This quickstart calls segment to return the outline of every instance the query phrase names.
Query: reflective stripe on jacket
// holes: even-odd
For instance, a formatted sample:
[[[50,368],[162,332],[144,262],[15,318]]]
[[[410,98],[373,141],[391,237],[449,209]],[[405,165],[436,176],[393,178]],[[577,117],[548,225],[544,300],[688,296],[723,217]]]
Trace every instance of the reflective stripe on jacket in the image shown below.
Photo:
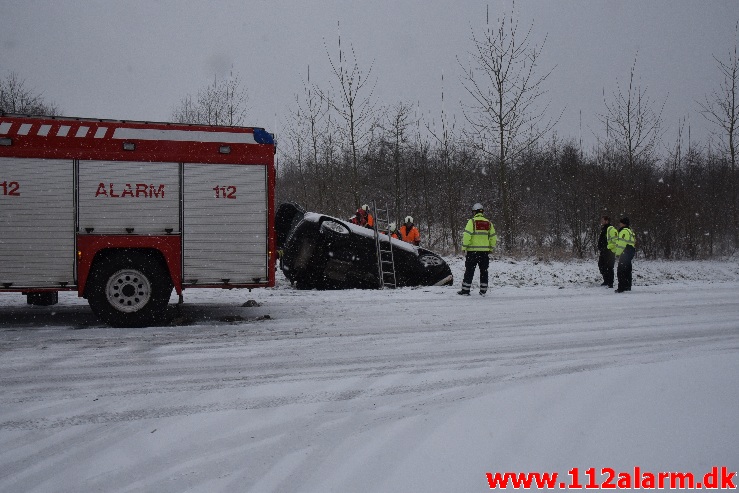
[[[628,227],[624,227],[619,231],[614,252],[617,255],[621,255],[627,247],[632,246],[630,247],[635,248],[635,235],[633,231]]]
[[[463,251],[472,251],[491,252],[497,244],[497,236],[493,224],[480,213],[476,213],[474,217],[468,220],[463,236],[462,247]]]

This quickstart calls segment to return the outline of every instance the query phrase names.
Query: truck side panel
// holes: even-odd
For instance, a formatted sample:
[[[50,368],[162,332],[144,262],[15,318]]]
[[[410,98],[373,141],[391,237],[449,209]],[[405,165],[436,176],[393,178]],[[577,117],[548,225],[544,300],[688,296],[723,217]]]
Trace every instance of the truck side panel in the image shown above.
[[[180,232],[179,210],[180,204],[180,194],[179,165],[175,163],[151,163],[116,161],[79,161],[79,232],[99,234],[168,234]]]
[[[265,284],[269,281],[268,264],[269,234],[267,179],[267,166],[184,164],[183,250],[184,260],[183,281],[184,285],[223,284]]]
[[[0,159],[0,287],[15,289],[27,287],[62,287],[75,285],[74,198],[70,192],[74,186],[74,169],[72,159],[4,158]]]

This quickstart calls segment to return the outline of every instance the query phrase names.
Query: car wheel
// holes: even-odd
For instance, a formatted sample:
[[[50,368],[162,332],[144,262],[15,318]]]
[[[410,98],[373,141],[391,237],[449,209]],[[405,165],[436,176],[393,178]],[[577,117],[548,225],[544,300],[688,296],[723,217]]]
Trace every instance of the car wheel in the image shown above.
[[[451,270],[445,261],[440,257],[432,253],[424,253],[419,256],[419,261],[424,268],[426,280],[424,284],[429,285],[444,285],[452,283],[453,281]]]
[[[143,327],[157,324],[163,320],[173,286],[167,269],[156,256],[138,252],[120,252],[105,257],[96,263],[88,281],[88,301],[94,313],[106,323],[115,327]]]
[[[419,256],[419,260],[423,266],[427,269],[432,269],[436,267],[445,265],[445,261],[441,258],[435,255],[429,254]]]

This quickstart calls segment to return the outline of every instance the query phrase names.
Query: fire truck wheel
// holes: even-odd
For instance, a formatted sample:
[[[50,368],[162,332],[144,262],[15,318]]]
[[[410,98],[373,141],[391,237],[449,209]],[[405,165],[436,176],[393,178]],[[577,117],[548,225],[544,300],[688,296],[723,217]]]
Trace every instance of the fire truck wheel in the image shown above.
[[[115,327],[143,327],[159,323],[163,320],[173,286],[167,269],[157,257],[138,252],[117,253],[100,260],[90,275],[89,282],[88,301],[94,313],[106,323]]]

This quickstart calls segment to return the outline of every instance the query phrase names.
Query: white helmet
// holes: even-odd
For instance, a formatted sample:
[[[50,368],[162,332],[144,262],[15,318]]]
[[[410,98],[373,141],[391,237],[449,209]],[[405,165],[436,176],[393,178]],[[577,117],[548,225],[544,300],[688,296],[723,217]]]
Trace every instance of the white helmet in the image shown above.
[[[484,210],[484,208],[481,203],[475,203],[472,207],[472,211],[480,211]]]
[[[361,206],[361,209],[365,211],[368,211],[369,207],[367,204],[365,204]]]
[[[406,216],[404,220],[406,224],[407,223],[413,223],[413,217],[409,215],[410,216]]]
[[[388,226],[389,232],[395,232],[397,228],[396,227],[396,223],[394,222],[390,222]]]

